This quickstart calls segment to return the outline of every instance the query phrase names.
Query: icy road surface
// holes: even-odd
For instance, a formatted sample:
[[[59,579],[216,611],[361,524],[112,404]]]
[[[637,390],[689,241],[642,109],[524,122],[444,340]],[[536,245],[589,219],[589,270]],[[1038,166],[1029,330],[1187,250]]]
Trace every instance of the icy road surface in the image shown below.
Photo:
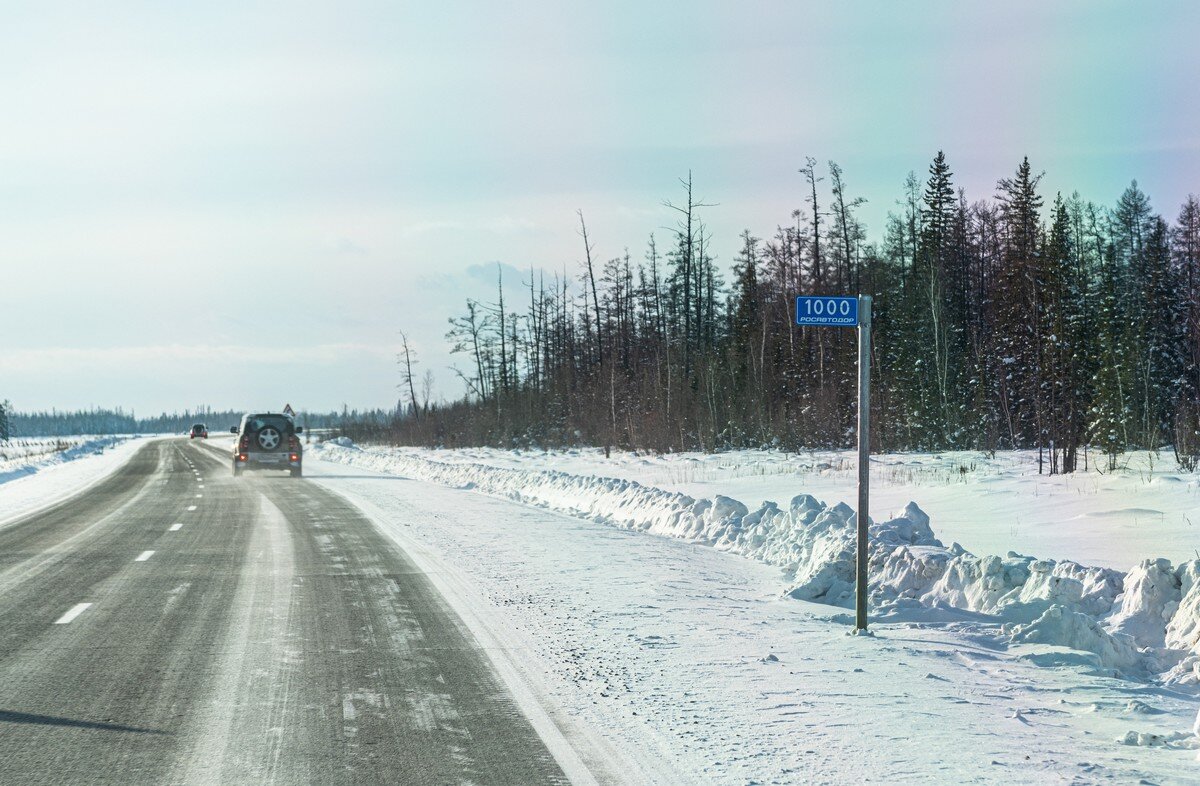
[[[76,496],[0,526],[0,784],[110,784],[565,783],[564,768],[580,783],[590,777],[565,747],[551,752],[474,639],[419,568],[355,508],[317,484],[266,472],[233,479],[226,458],[187,439],[141,441],[118,469],[98,455],[0,486],[0,510],[7,510],[9,495],[25,503],[34,487],[48,500],[92,478]],[[67,469],[95,460],[97,475]]]

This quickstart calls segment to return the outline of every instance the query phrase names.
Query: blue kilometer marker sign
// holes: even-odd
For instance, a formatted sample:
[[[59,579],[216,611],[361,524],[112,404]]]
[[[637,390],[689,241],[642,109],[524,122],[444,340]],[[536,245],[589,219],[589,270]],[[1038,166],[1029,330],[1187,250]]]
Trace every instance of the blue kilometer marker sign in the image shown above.
[[[868,634],[868,555],[870,419],[870,340],[872,321],[872,298],[868,295],[854,296],[799,296],[796,301],[796,322],[798,326],[857,327],[858,353],[858,499],[856,526],[855,634]]]
[[[796,300],[796,324],[803,326],[853,327],[858,325],[858,297],[832,296],[820,297],[802,296]]]

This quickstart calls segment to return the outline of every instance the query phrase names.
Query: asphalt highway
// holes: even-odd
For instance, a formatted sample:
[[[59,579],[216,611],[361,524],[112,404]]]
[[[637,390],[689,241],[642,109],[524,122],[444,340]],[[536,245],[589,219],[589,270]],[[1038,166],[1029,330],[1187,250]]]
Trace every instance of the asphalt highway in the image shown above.
[[[0,783],[229,784],[247,783],[534,784],[567,782],[562,772],[462,623],[412,562],[352,506],[331,492],[282,472],[247,473],[235,480],[223,455],[185,438],[148,442],[121,470],[74,498],[0,529]]]

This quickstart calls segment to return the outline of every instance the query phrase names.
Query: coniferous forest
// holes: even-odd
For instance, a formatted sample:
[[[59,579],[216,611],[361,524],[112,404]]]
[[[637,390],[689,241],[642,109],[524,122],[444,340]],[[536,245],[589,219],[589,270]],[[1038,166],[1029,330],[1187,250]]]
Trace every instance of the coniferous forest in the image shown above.
[[[243,410],[228,410],[220,411],[205,407],[190,410],[139,417],[130,411],[93,408],[88,410],[15,412],[4,401],[0,405],[0,440],[12,437],[48,437],[82,435],[185,433],[195,423],[205,423],[213,433],[223,432],[240,422]],[[314,428],[328,429],[338,427],[342,422],[357,420],[367,417],[379,418],[379,413],[362,413],[346,409],[343,413],[312,413],[302,410],[298,415],[299,422]]]
[[[1134,182],[1110,206],[1038,189],[1041,177],[1025,159],[988,197],[974,201],[957,186],[948,160],[939,152],[923,180],[911,173],[880,237],[870,238],[857,213],[861,206],[839,165],[809,160],[800,171],[806,204],[767,237],[744,232],[731,268],[713,259],[704,201],[694,194],[690,174],[676,199],[663,203],[678,221],[669,236],[650,237],[641,253],[600,259],[579,214],[582,265],[574,282],[531,271],[521,303],[506,301],[499,280],[495,302],[470,301],[451,321],[447,338],[464,361],[459,372],[468,392],[460,401],[436,404],[416,393],[408,344],[400,357],[404,406],[393,417],[363,419],[346,428],[353,435],[405,444],[526,446],[605,445],[654,450],[852,446],[856,403],[855,330],[794,327],[795,296],[868,293],[874,297],[872,420],[873,451],[1038,448],[1046,473],[1070,472],[1089,460],[1113,464],[1125,449],[1173,447],[1183,466],[1195,469],[1200,421],[1200,202],[1193,196],[1165,218]]]

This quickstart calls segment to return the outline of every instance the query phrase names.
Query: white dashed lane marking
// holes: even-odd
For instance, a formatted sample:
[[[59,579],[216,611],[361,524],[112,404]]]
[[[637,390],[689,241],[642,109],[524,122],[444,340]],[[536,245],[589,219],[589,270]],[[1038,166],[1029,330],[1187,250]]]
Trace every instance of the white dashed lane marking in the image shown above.
[[[172,524],[168,531],[177,531],[182,528],[182,523],[176,523]]]
[[[144,551],[135,558],[135,561],[143,562],[149,559],[156,551],[148,550]]]
[[[190,513],[190,511],[194,511],[198,508],[194,505],[190,505],[187,509]]]
[[[93,604],[86,602],[77,604],[60,617],[54,624],[68,624],[81,614]]]

